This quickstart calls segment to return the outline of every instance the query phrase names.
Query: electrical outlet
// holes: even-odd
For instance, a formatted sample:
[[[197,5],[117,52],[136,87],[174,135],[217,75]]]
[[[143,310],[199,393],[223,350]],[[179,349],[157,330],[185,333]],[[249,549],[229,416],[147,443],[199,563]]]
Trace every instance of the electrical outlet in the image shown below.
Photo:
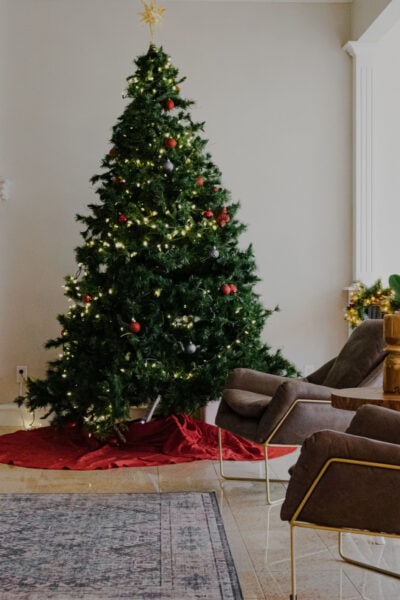
[[[28,369],[26,365],[17,365],[16,368],[16,382],[19,383],[23,382],[27,379],[28,375]]]

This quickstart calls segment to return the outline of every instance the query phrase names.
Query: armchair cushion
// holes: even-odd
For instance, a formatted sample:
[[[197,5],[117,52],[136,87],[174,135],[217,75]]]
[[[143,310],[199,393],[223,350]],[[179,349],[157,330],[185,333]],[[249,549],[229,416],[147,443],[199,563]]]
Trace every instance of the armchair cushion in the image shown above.
[[[256,392],[234,389],[228,389],[224,391],[224,400],[235,413],[246,418],[259,418],[266,408],[270,401],[271,397],[264,394],[254,393]]]
[[[261,418],[258,427],[258,439],[265,440],[294,403],[299,399],[316,400],[325,400],[329,405],[332,391],[332,389],[327,387],[299,380],[293,379],[284,382],[280,385],[274,395],[272,400],[269,404],[268,409]],[[300,431],[302,428],[298,421],[295,427]],[[301,437],[299,441],[294,443],[300,443],[304,439]],[[309,415],[304,419],[309,421]],[[340,411],[336,414],[340,415]]]
[[[325,526],[342,527],[400,534],[400,504],[399,500],[400,478],[400,471],[366,465],[339,463],[335,462],[329,466],[303,508],[297,520]],[[291,520],[305,495],[325,463],[332,458],[341,458],[368,462],[389,464],[396,466],[400,465],[400,445],[364,438],[346,433],[324,430],[314,434],[304,442],[300,456],[293,470],[281,511],[281,519]]]
[[[367,404],[360,407],[353,418],[347,430],[347,433],[354,435],[392,443],[400,445],[400,412],[393,411],[382,407]]]
[[[315,371],[303,379],[306,381],[322,385],[323,384],[333,365],[335,363],[336,357],[334,357],[320,367]]]
[[[229,374],[225,385],[225,389],[235,389],[254,392],[254,393],[263,394],[268,396],[272,396],[281,383],[292,380],[292,378],[266,373],[252,369],[246,368],[234,368]]]
[[[323,384],[330,387],[337,388],[356,387],[360,385],[367,376],[378,364],[382,362],[385,356],[382,323],[382,319],[363,321],[354,331],[336,358]],[[368,347],[368,352],[364,352],[366,347]]]

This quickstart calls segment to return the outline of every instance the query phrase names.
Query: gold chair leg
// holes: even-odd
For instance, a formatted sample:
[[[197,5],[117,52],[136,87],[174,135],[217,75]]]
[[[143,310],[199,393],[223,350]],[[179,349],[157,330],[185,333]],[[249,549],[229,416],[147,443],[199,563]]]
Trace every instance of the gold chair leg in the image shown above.
[[[264,458],[265,474],[266,496],[266,503],[269,505],[273,505],[278,504],[283,502],[285,496],[274,500],[272,500],[270,489],[270,483],[273,482],[283,483],[287,483],[288,480],[269,478],[269,467],[268,448],[268,444],[264,444]]]
[[[345,561],[351,564],[373,571],[390,576],[400,579],[400,573],[382,568],[372,564],[363,561],[359,561],[350,557],[344,553],[343,548],[343,532],[338,532],[338,549],[340,557]],[[362,534],[365,535],[370,535],[376,538],[376,534]]]
[[[295,553],[295,545],[294,530],[294,526],[290,523],[290,552],[291,574],[291,593],[288,600],[297,600],[296,581],[296,576]]]
[[[269,506],[283,502],[284,496],[275,500],[271,500],[270,485],[271,482],[287,483],[288,480],[276,479],[269,479],[269,473],[268,444],[264,444],[264,459],[265,477],[263,478],[252,477],[230,476],[226,475],[224,471],[223,449],[222,440],[222,430],[219,426],[218,431],[219,457],[220,471],[221,476],[226,480],[239,481],[255,481],[264,482],[266,487],[266,502]]]

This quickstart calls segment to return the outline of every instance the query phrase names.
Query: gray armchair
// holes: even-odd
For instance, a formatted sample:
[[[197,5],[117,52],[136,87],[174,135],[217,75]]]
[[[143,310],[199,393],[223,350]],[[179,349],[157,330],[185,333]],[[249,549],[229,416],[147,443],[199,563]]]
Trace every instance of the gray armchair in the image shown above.
[[[351,334],[338,356],[331,360],[306,378],[300,379],[283,377],[242,368],[234,369],[228,376],[222,395],[215,422],[219,429],[220,466],[221,474],[225,479],[249,479],[245,477],[228,477],[224,471],[222,429],[265,446],[265,476],[267,503],[272,504],[269,483],[274,480],[269,478],[268,459],[268,446],[299,446],[313,433],[322,429],[345,431],[349,424],[354,412],[332,408],[330,401],[332,390],[340,388],[382,385],[383,363],[385,357],[382,319],[363,321]]]
[[[327,430],[315,433],[304,442],[298,461],[291,471],[291,476],[281,511],[281,519],[290,522],[292,586],[290,600],[296,600],[295,555],[295,527],[312,528],[339,532],[339,554],[345,560],[362,567],[400,578],[400,574],[383,568],[378,565],[367,564],[346,555],[343,550],[343,533],[353,533],[365,535],[400,537],[400,413],[393,410],[371,405],[364,405],[357,411],[346,433]]]

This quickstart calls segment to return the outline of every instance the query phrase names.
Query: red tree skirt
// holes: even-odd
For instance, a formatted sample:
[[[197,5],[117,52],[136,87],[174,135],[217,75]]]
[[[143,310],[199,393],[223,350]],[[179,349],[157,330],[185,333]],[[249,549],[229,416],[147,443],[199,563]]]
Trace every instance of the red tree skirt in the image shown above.
[[[102,444],[93,438],[86,438],[75,426],[69,426],[60,430],[50,426],[26,431],[20,431],[0,436],[0,463],[26,467],[48,469],[92,470],[122,467],[152,466],[190,462],[196,460],[218,459],[218,450],[217,427],[194,419],[185,415],[173,415],[143,424],[131,422],[124,434],[128,442],[124,445],[110,444]],[[223,431],[224,458],[228,460],[263,460],[263,447]],[[269,458],[285,455],[295,449],[294,448],[269,448]]]

